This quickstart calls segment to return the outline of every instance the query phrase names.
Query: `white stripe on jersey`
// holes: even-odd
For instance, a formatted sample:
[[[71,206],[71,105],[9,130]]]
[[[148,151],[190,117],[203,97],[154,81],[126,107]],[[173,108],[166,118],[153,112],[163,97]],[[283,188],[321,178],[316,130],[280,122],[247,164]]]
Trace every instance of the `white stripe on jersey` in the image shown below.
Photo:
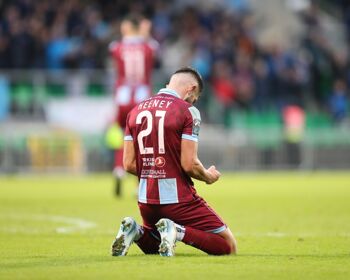
[[[166,204],[177,203],[179,202],[178,198],[177,185],[176,178],[172,178],[168,179],[158,179],[159,196],[160,204]]]
[[[125,135],[124,137],[124,141],[133,141],[133,137],[130,135]]]
[[[147,179],[141,178],[139,184],[139,190],[138,197],[138,201],[142,203],[147,203]]]
[[[182,139],[190,140],[191,141],[198,142],[198,137],[195,135],[182,134]]]

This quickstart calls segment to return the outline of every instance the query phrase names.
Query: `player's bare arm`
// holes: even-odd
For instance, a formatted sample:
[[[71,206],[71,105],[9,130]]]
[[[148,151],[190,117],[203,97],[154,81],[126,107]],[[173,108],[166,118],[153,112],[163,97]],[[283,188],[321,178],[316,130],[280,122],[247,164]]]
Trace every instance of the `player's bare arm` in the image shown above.
[[[136,159],[133,141],[124,141],[124,145],[123,162],[124,169],[129,173],[133,174],[133,175],[137,176]]]
[[[205,168],[199,159],[197,154],[198,148],[198,142],[182,139],[181,144],[181,165],[185,172],[190,176],[195,179],[206,182],[207,184],[211,184],[217,181],[221,175],[219,171],[213,166],[207,169]]]

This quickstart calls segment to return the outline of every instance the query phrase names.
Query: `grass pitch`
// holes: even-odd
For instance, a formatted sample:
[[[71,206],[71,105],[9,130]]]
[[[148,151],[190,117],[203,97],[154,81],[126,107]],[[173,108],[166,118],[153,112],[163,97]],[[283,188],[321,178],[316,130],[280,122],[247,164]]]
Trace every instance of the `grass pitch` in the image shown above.
[[[123,199],[113,198],[112,178],[108,175],[77,177],[34,177],[0,177],[0,279],[220,279],[350,279],[350,173],[313,173],[225,174],[219,182],[211,186],[197,183],[197,189],[225,220],[238,239],[239,255],[219,257],[209,256],[188,246],[178,243],[175,258],[162,258],[158,256],[145,256],[134,244],[126,257],[110,257],[110,247],[122,217],[129,215],[141,222],[135,198],[135,179],[128,177]]]

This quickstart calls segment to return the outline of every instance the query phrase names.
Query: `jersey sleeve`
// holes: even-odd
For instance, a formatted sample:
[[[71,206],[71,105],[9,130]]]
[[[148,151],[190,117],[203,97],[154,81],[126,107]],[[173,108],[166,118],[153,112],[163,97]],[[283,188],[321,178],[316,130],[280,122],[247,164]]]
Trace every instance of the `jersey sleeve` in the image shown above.
[[[155,39],[151,38],[150,38],[147,43],[148,43],[148,45],[152,50],[155,54],[156,53],[159,51],[159,47],[160,47],[158,42]]]
[[[126,126],[124,134],[124,141],[133,141],[133,137],[132,136],[129,124],[129,120],[130,114],[128,114],[126,122]]]
[[[189,107],[185,113],[185,117],[184,128],[182,134],[182,139],[185,139],[193,141],[198,142],[199,133],[200,129],[201,122],[201,118],[199,110],[196,107],[193,106]]]
[[[113,55],[114,55],[115,52],[117,48],[118,44],[118,43],[117,41],[113,41],[109,44],[108,49],[110,54]]]

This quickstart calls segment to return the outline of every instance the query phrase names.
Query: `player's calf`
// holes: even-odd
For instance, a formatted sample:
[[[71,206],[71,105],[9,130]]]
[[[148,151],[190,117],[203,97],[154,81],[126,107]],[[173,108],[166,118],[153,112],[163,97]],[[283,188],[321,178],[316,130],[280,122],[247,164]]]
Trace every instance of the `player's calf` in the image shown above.
[[[237,252],[237,242],[230,229],[228,227],[227,229],[217,234],[219,235],[223,238],[224,238],[228,245],[229,245],[230,249],[229,254],[236,254]]]
[[[199,230],[185,226],[185,234],[183,240],[184,243],[201,250],[211,255],[228,255],[234,253],[236,249],[235,245],[229,240],[224,237],[220,234],[212,233]]]

